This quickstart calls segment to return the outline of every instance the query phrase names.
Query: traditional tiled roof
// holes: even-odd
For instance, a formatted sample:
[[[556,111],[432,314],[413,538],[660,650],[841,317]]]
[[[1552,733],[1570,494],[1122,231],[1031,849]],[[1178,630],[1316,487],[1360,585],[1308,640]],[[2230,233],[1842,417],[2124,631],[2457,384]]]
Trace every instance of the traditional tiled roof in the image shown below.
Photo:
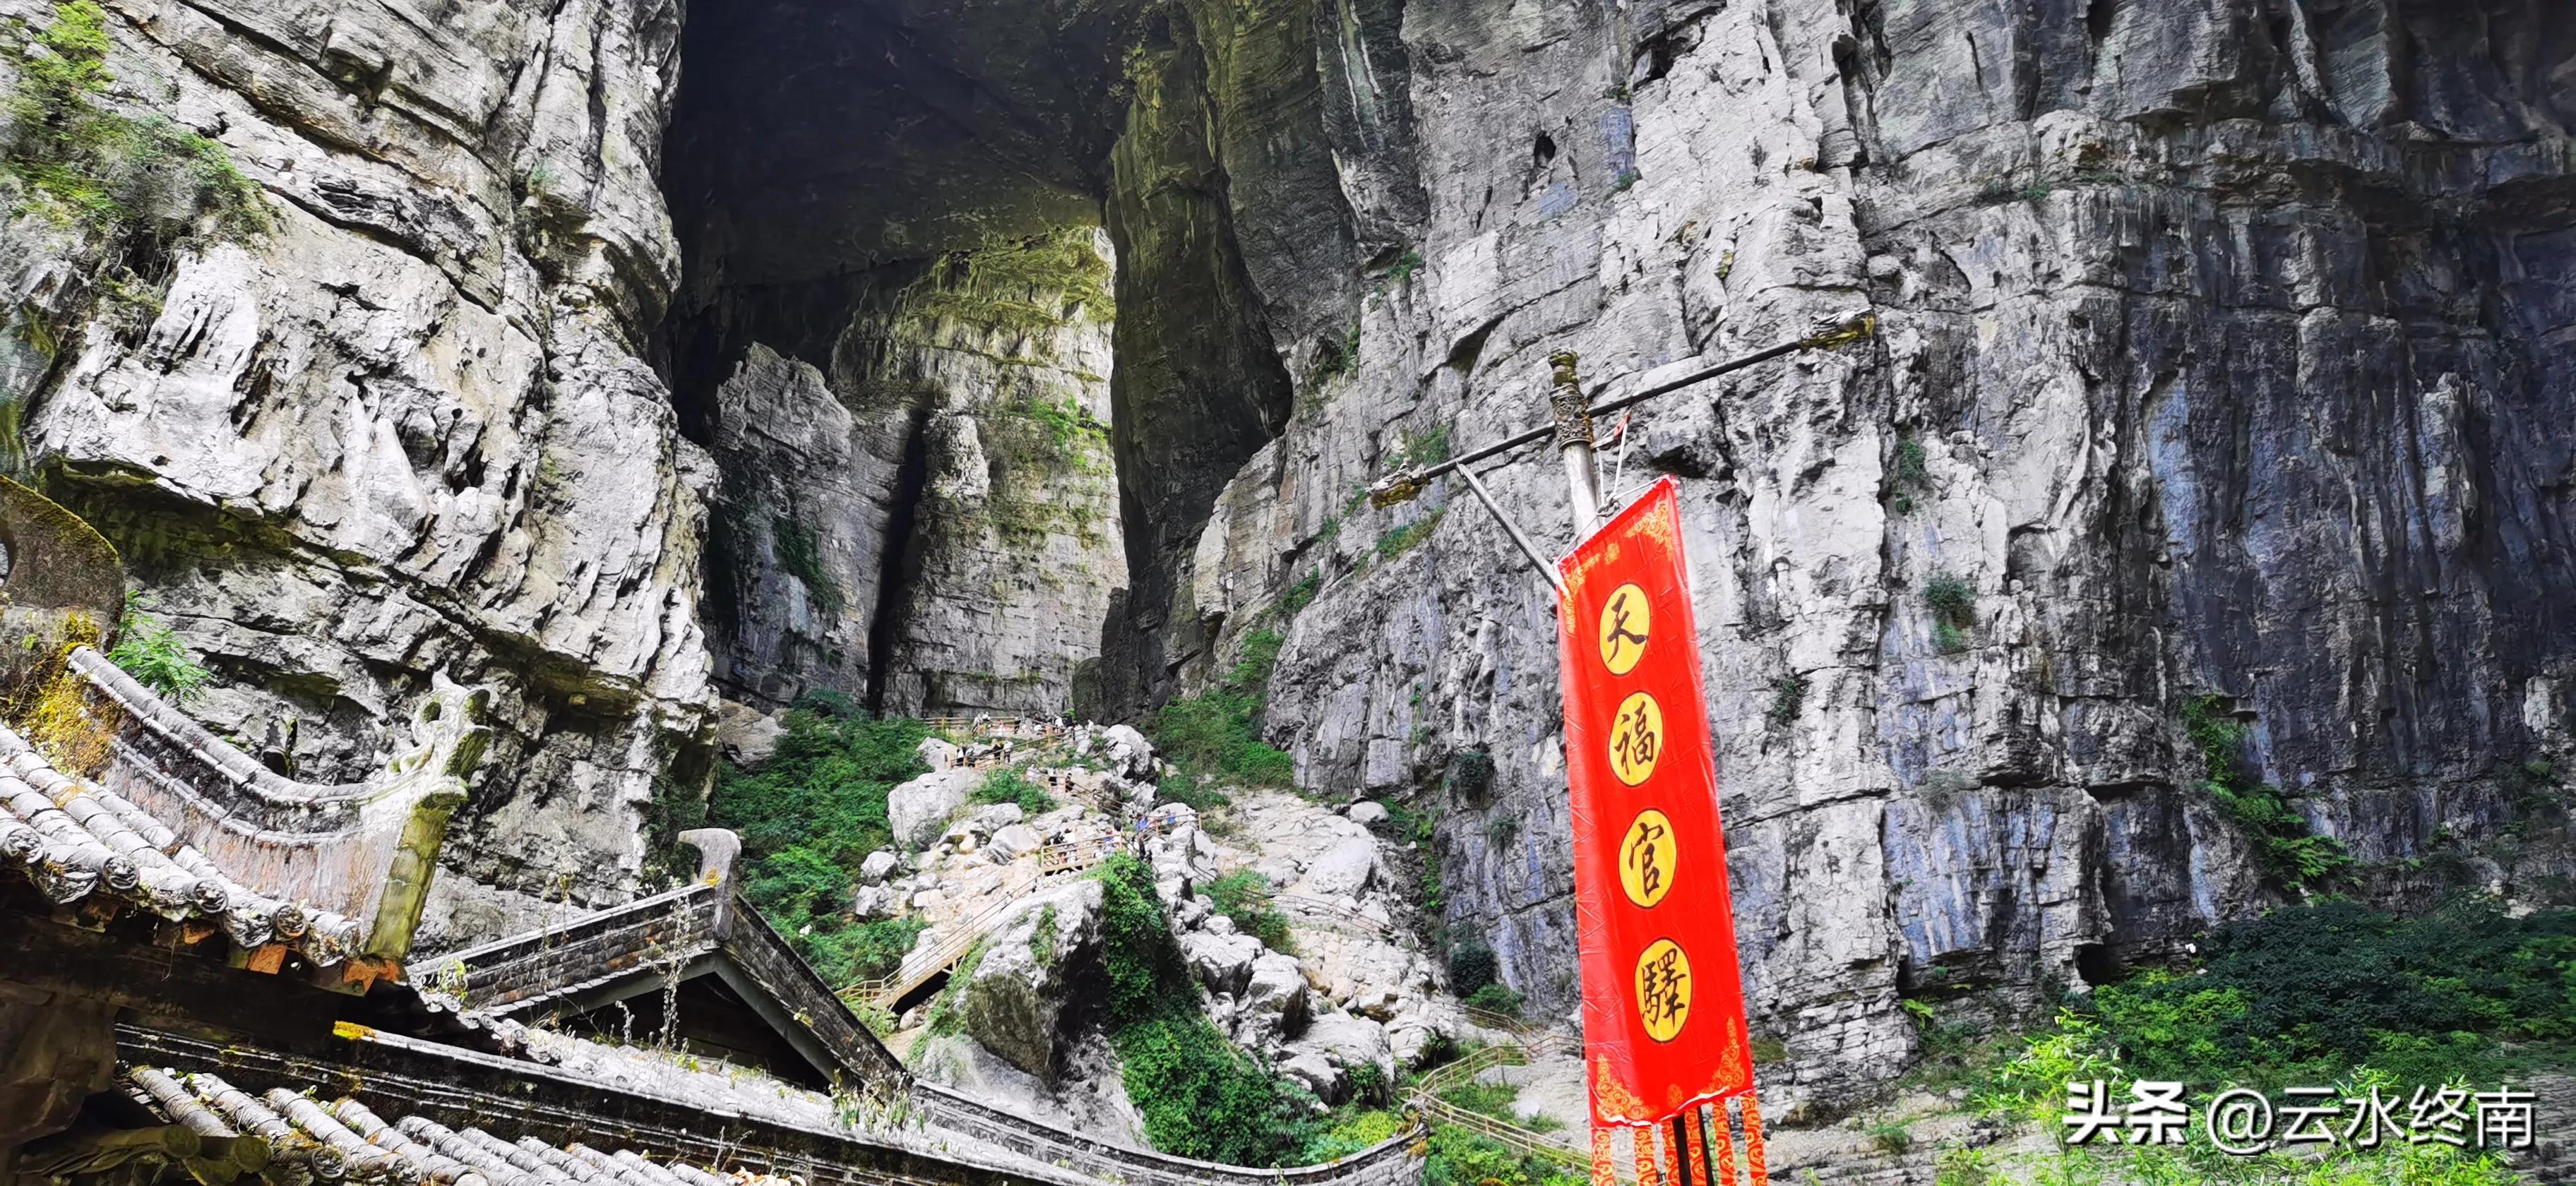
[[[121,796],[61,773],[15,731],[0,725],[0,867],[23,874],[49,902],[66,906],[102,896],[170,921],[216,924],[233,943],[249,951],[273,947],[302,956],[320,968],[338,965],[363,946],[365,935],[360,923],[332,911],[308,906],[236,881],[167,825]]]
[[[442,1186],[802,1186],[793,1179],[738,1169],[724,1172],[675,1159],[657,1161],[628,1148],[598,1149],[576,1140],[556,1145],[527,1136],[508,1141],[480,1127],[450,1128],[422,1116],[406,1114],[390,1122],[349,1095],[325,1102],[276,1087],[254,1095],[213,1074],[134,1065],[123,1070],[123,1083],[139,1104],[205,1137],[257,1137],[268,1145],[269,1164],[325,1181],[348,1179],[438,1183]]]

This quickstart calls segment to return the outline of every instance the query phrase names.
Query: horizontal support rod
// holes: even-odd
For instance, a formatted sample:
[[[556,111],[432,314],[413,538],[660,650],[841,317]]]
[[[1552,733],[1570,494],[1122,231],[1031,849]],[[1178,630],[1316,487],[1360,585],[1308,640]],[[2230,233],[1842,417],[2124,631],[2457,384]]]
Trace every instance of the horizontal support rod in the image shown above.
[[[1770,347],[1592,406],[1594,416],[1611,413],[1720,376],[1807,349],[1835,347],[1865,338],[1875,331],[1874,315],[1865,311],[1845,316],[1827,331]],[[1430,479],[1552,437],[1556,430],[1553,423],[1417,470],[1401,471],[1369,487],[1371,503],[1380,507],[1411,500]]]

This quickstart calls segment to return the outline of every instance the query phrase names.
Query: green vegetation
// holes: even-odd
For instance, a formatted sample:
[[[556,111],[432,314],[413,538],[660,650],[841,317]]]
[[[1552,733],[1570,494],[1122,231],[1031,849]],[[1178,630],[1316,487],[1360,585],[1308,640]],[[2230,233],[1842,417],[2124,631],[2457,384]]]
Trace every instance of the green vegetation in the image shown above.
[[[1578,1186],[1586,1179],[1565,1165],[1535,1156],[1521,1154],[1467,1129],[1451,1125],[1435,1126],[1428,1140],[1429,1155],[1424,1162],[1422,1180],[1425,1186]]]
[[[1962,651],[1969,645],[1975,612],[1975,594],[1973,586],[1964,579],[1949,573],[1934,573],[1926,582],[1924,596],[1934,615],[1936,643],[1944,653]]]
[[[1399,557],[1429,537],[1446,513],[1444,508],[1430,512],[1409,525],[1390,529],[1379,536],[1374,543],[1375,556],[1381,561],[1390,561]]]
[[[1145,730],[1178,773],[1162,785],[1167,797],[1206,809],[1188,796],[1200,795],[1201,777],[1236,786],[1292,787],[1295,769],[1289,755],[1260,741],[1259,717],[1265,706],[1266,688],[1285,638],[1274,630],[1256,630],[1242,637],[1236,665],[1223,686],[1169,702],[1146,721]]]
[[[1880,1151],[1893,1154],[1905,1152],[1913,1144],[1913,1136],[1909,1125],[1893,1118],[1881,1118],[1864,1124],[1862,1131]]]
[[[855,924],[846,910],[864,857],[892,842],[885,806],[890,787],[925,771],[915,751],[929,731],[918,721],[869,719],[856,714],[845,697],[813,694],[786,715],[786,729],[773,756],[753,772],[728,767],[721,771],[708,808],[708,822],[737,831],[745,842],[743,893],[835,987],[885,974],[898,964],[924,924],[915,918]]]
[[[1258,938],[1273,951],[1293,955],[1297,953],[1286,916],[1276,908],[1268,880],[1263,874],[1248,868],[1223,875],[1208,884],[1206,891],[1217,912],[1232,920],[1240,932]]]
[[[1405,284],[1425,266],[1425,260],[1417,250],[1408,248],[1398,258],[1388,273],[1388,280],[1393,284],[1400,286]]]
[[[1637,170],[1632,168],[1623,171],[1615,178],[1610,188],[1610,192],[1615,195],[1625,192],[1641,180],[1642,174]]]
[[[1059,911],[1055,903],[1047,903],[1034,921],[1030,942],[1031,955],[1041,968],[1050,970],[1056,967],[1061,957],[1059,949]]]
[[[1511,846],[1519,834],[1521,819],[1517,813],[1506,813],[1490,818],[1487,827],[1488,839],[1494,849],[1504,849]]]
[[[2182,714],[2187,735],[2201,756],[2203,768],[2201,788],[2214,798],[2254,845],[2256,860],[2265,873],[2288,887],[2307,889],[2350,864],[2350,857],[2336,839],[2312,834],[2307,821],[2275,787],[2257,782],[2245,772],[2241,756],[2251,730],[2229,712],[2229,698],[2210,694],[2185,701]]]
[[[1267,1071],[1235,1047],[1199,1011],[1198,992],[1154,894],[1151,868],[1124,852],[1104,863],[1095,875],[1104,884],[1103,951],[1107,982],[1105,1024],[1122,1064],[1122,1084],[1144,1117],[1147,1140],[1164,1152],[1234,1165],[1269,1166],[1299,1164],[1316,1137],[1312,1095]]]
[[[1023,768],[1011,767],[994,770],[970,795],[970,802],[984,805],[1015,804],[1030,818],[1057,809],[1058,801],[1036,784],[1029,781]]]
[[[1498,983],[1498,963],[1493,949],[1480,939],[1467,938],[1449,948],[1447,960],[1451,983],[1451,991],[1461,997],[1472,997],[1488,986]]]
[[[1525,1002],[1523,995],[1499,982],[1492,982],[1484,985],[1466,997],[1464,1003],[1470,1007],[1505,1016],[1517,1017]]]
[[[1408,470],[1427,466],[1447,460],[1451,452],[1449,426],[1441,425],[1420,431],[1408,430],[1403,433],[1389,461],[1394,470]]]
[[[1404,1120],[1394,1113],[1378,1108],[1361,1108],[1338,1116],[1316,1137],[1309,1141],[1299,1160],[1303,1164],[1320,1165],[1359,1153],[1393,1138],[1404,1129]]]
[[[1888,505],[1896,515],[1909,514],[1915,507],[1914,493],[1929,489],[1926,449],[1918,437],[1908,434],[1899,439],[1886,484]]]
[[[1319,592],[1322,582],[1321,572],[1311,572],[1290,586],[1283,594],[1279,602],[1280,611],[1284,616],[1293,617],[1313,601]]]
[[[24,34],[11,35],[6,52],[18,74],[18,85],[4,101],[15,135],[0,163],[18,208],[39,211],[62,225],[78,225],[103,234],[140,233],[163,247],[252,238],[271,225],[261,190],[236,169],[222,146],[157,114],[135,119],[101,109],[97,101],[115,80],[104,64],[110,46],[105,11],[92,0],[72,0],[57,7],[53,18],[23,50]]]
[[[1773,701],[1766,714],[1768,720],[1776,724],[1792,723],[1800,714],[1809,685],[1805,676],[1791,675],[1779,678],[1775,683]]]
[[[814,530],[783,515],[771,518],[772,536],[779,569],[801,580],[815,608],[825,615],[838,615],[845,603],[843,593],[833,576],[824,568],[818,539]]]
[[[1470,748],[1459,751],[1452,759],[1445,780],[1448,790],[1461,801],[1472,805],[1484,803],[1490,796],[1496,773],[1496,765],[1489,751],[1482,748]]]
[[[1093,227],[1068,227],[1025,239],[992,241],[975,250],[950,253],[939,260],[911,295],[910,306],[926,316],[959,320],[995,329],[1034,335],[1084,320],[1105,324],[1115,320],[1114,279],[1109,262],[1095,249]]]
[[[118,641],[106,658],[140,683],[175,706],[186,706],[212,678],[208,670],[190,658],[180,637],[160,619],[145,611],[146,604],[140,595],[130,594],[118,630]]]
[[[2452,1084],[2487,1090],[2541,1067],[2576,1064],[2576,911],[2535,912],[2517,919],[2491,900],[2466,897],[2418,917],[2401,917],[2345,901],[2289,908],[2212,931],[2191,974],[2154,970],[2093,992],[1976,1076],[1969,1100],[1977,1110],[2059,1131],[2069,1081],[2181,1080],[2194,1101],[2234,1085],[2275,1093],[2287,1085],[2338,1085],[2347,1096],[2378,1086],[2392,1090],[2403,1117],[2408,1085]],[[2183,1147],[2062,1149],[2042,1180],[2243,1183],[2293,1181],[2355,1186],[2502,1186],[2516,1180],[2498,1161],[2471,1151],[2393,1141],[2374,1151],[2339,1145],[2313,1161],[2279,1153],[2235,1159],[2214,1150],[2198,1124]],[[1958,1157],[1941,1154],[1942,1180],[1973,1186],[2003,1171],[1993,1159]]]

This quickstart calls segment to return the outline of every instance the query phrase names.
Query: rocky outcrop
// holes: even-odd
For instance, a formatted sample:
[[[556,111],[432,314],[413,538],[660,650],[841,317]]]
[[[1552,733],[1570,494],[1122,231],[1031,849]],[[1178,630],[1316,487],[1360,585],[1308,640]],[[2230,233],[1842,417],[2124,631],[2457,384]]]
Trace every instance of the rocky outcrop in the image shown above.
[[[1059,1048],[1071,1040],[1060,1022],[1078,1003],[1073,988],[1082,978],[1097,974],[1103,888],[1097,880],[1084,878],[1024,899],[993,927],[958,998],[957,1011],[967,1034],[1021,1070],[1052,1083],[1056,1077]]]
[[[740,363],[714,393],[711,432],[723,480],[712,529],[709,573],[719,680],[771,705],[814,691],[838,692],[890,713],[1060,715],[1071,703],[1076,672],[1098,652],[1098,625],[1125,573],[1108,441],[1111,303],[1106,242],[1096,231],[1077,228],[867,272],[842,284],[838,327],[809,359],[786,356],[753,336],[706,350],[740,350]]]
[[[60,193],[14,190],[0,248],[11,325],[8,460],[116,540],[136,581],[216,678],[190,710],[222,734],[280,738],[297,778],[336,782],[373,766],[379,722],[402,715],[440,672],[494,687],[492,752],[456,825],[422,945],[520,926],[543,898],[598,905],[634,892],[645,876],[642,816],[655,795],[694,796],[704,775],[709,691],[695,595],[707,458],[677,434],[662,383],[641,356],[678,276],[654,173],[676,69],[677,6],[636,0],[582,0],[539,12],[500,2],[451,5],[435,33],[396,7],[366,2],[305,15],[258,3],[111,0],[101,13],[108,84],[84,97],[52,93],[53,117],[138,130],[81,167],[125,178],[109,203],[66,216]],[[140,151],[177,144],[198,161],[196,205],[173,208],[154,194]],[[77,7],[11,1],[0,16],[39,31],[71,19]],[[16,159],[59,149],[20,125],[0,130]],[[15,51],[0,66],[0,86],[34,95]]]
[[[1506,980],[1553,1016],[1576,995],[1551,601],[1489,518],[1449,480],[1387,511],[1356,497],[1379,474],[1538,423],[1551,350],[1574,349],[1595,381],[1715,359],[1803,335],[1821,318],[1866,307],[1880,328],[1867,346],[1780,363],[1648,405],[1605,465],[1624,489],[1662,472],[1681,476],[1755,1026],[1786,1043],[1790,1095],[1839,1097],[1901,1070],[1917,1041],[1901,998],[2007,1004],[2170,954],[2204,925],[2290,894],[2205,791],[2180,710],[2202,695],[2253,726],[2243,760],[2360,860],[2351,885],[2401,895],[2447,864],[2478,886],[2533,900],[2572,865],[2564,836],[2510,840],[2523,764],[2568,760],[2570,637],[2541,606],[2569,574],[2568,303],[2529,277],[2563,266],[2575,203],[2562,72],[2576,48],[2531,6],[2500,1],[2440,15],[2396,5],[1859,6],[1653,2],[1616,9],[1417,0],[1395,22],[1344,22],[1363,59],[1402,58],[1403,136],[1376,140],[1206,64],[1157,85],[1211,110],[1196,174],[1234,176],[1223,202],[1251,291],[1278,296],[1242,334],[1296,379],[1296,414],[1219,489],[1131,504],[1131,545],[1154,538],[1176,594],[1124,651],[1146,688],[1211,680],[1253,626],[1285,629],[1267,726],[1313,789],[1407,795],[1442,818],[1432,850],[1453,929],[1489,936]],[[1503,504],[1551,548],[1572,538],[1555,467],[1536,460],[1488,475]],[[1238,111],[1286,147],[1320,136],[1349,164],[1332,195],[1222,133]],[[1357,282],[1338,290],[1254,247],[1291,225],[1319,246],[1383,238],[1341,257]],[[1240,417],[1181,405],[1122,404],[1121,440],[1144,446],[1203,418],[1227,442]],[[1121,335],[1198,339],[1208,325],[1129,301]],[[1348,51],[1291,55],[1295,87],[1339,76]],[[1165,141],[1142,98],[1121,161]],[[1355,331],[1310,313],[1340,291]],[[1153,258],[1132,230],[1121,261]]]

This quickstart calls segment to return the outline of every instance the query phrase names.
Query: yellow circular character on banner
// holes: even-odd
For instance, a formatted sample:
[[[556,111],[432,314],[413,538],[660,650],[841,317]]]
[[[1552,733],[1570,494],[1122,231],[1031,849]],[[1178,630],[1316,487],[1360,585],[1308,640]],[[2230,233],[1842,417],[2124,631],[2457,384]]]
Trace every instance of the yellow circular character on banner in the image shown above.
[[[1653,908],[1668,893],[1677,869],[1678,852],[1671,822],[1662,812],[1650,808],[1641,812],[1632,823],[1620,848],[1620,878],[1627,897],[1638,907]]]
[[[1598,641],[1602,660],[1612,675],[1626,675],[1636,666],[1645,652],[1651,625],[1651,610],[1647,597],[1637,584],[1627,583],[1619,587],[1603,606],[1599,622]]]
[[[1658,1043],[1670,1042],[1684,1029],[1690,1013],[1692,989],[1689,959],[1683,949],[1670,939],[1658,939],[1647,947],[1637,961],[1635,972],[1636,1004],[1647,1035]]]
[[[1613,722],[1609,742],[1609,758],[1615,774],[1627,786],[1637,786],[1652,775],[1665,745],[1664,723],[1659,704],[1650,694],[1638,691],[1623,701]]]

